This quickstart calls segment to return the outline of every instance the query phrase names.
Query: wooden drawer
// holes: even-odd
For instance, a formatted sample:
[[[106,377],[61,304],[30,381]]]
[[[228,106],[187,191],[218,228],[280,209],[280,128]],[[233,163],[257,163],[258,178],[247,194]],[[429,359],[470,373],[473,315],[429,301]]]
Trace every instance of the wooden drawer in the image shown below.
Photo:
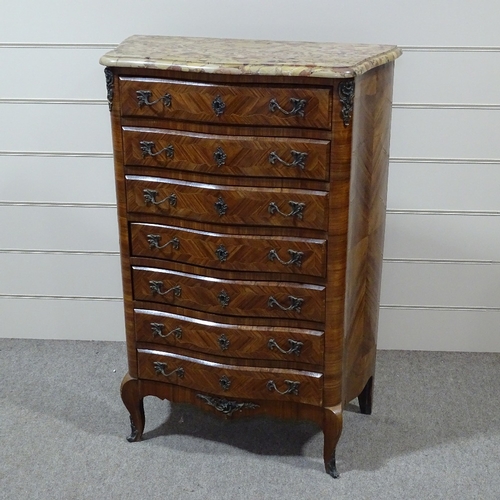
[[[203,222],[212,222],[226,224],[257,225],[309,228],[323,230],[327,228],[328,192],[296,189],[281,189],[216,185],[140,176],[126,176],[127,208],[129,212],[134,212],[164,215]]]
[[[264,368],[260,367],[240,367],[232,365],[221,364],[157,350],[138,349],[138,371],[139,378],[166,382],[187,387],[204,392],[230,397],[300,402],[315,405],[322,404],[322,387],[323,377],[321,373],[293,370]]]
[[[325,288],[321,286],[281,282],[226,280],[212,278],[156,268],[132,267],[133,293],[135,299],[170,304],[191,309],[213,313],[234,316],[280,318],[293,318],[299,320],[308,320],[322,323],[325,319]]]
[[[288,273],[324,277],[326,272],[326,240],[285,237],[269,237],[213,233],[155,224],[132,223],[130,227],[132,252],[133,256],[158,258],[210,268],[235,271],[243,271]]]
[[[315,330],[261,326],[253,326],[219,323],[151,310],[136,309],[134,313],[136,338],[137,342],[147,342],[169,346],[173,346],[216,355],[238,358],[289,361],[322,365],[323,359],[324,332]]]
[[[308,179],[329,180],[329,159],[330,141],[284,138],[268,138],[248,136],[231,136],[202,134],[159,129],[128,128],[124,127],[123,132],[125,164],[185,170],[213,174],[258,177],[282,177],[296,179]]]
[[[323,129],[330,129],[331,90],[327,88],[301,87],[243,86],[185,82],[176,80],[120,77],[120,89],[122,98],[121,107],[121,116],[135,116],[227,124],[255,125],[289,127],[301,127]]]

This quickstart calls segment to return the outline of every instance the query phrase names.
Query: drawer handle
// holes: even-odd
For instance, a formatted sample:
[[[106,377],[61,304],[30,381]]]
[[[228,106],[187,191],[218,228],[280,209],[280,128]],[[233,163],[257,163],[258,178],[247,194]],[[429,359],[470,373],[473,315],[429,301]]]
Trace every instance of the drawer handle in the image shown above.
[[[221,196],[219,196],[217,201],[214,205],[216,210],[219,215],[220,216],[225,215],[227,211],[228,207],[227,205]]]
[[[224,335],[226,334],[221,334],[218,339],[218,343],[221,350],[224,351],[228,349],[230,345],[230,340]]]
[[[218,248],[215,251],[215,253],[220,262],[222,263],[226,262],[228,257],[229,257],[229,254],[227,250],[224,245],[220,244]]]
[[[226,291],[224,290],[223,290],[219,293],[218,298],[218,300],[220,304],[224,307],[226,307],[228,306],[230,301],[230,297]]]
[[[158,196],[158,192],[156,190],[144,189],[143,192],[144,200],[146,205],[152,204],[155,205],[159,205],[167,201],[168,201],[170,205],[175,207],[177,203],[177,197],[175,193],[171,194],[162,200],[160,201],[156,201],[156,197]]]
[[[171,292],[173,292],[174,297],[180,297],[181,295],[181,286],[177,285],[165,291],[162,291],[163,286],[163,282],[161,281],[152,281],[154,280],[150,281],[149,282],[150,289],[153,295],[157,294],[160,295],[166,295]]]
[[[292,116],[297,115],[301,117],[305,117],[305,113],[304,109],[308,101],[305,99],[290,98],[290,104],[292,105],[292,109],[289,112],[280,106],[275,98],[272,98],[269,103],[269,110],[273,113],[278,110],[284,114]]]
[[[201,394],[197,394],[196,396],[210,406],[214,407],[218,411],[229,417],[236,411],[241,411],[244,409],[254,409],[259,408],[259,405],[251,402],[240,402],[227,400],[223,398],[218,398]]]
[[[141,141],[139,142],[143,158],[147,156],[155,157],[165,152],[168,158],[173,158],[174,154],[174,146],[170,144],[164,148],[156,152],[152,152],[155,147],[155,143],[152,141]]]
[[[278,260],[281,264],[286,265],[291,265],[295,264],[297,267],[301,267],[303,257],[304,253],[299,251],[295,251],[291,249],[287,250],[291,257],[288,261],[283,261],[279,256],[275,249],[271,249],[268,255],[268,259],[271,261]]]
[[[176,374],[180,378],[184,378],[185,373],[184,368],[180,367],[175,369],[169,373],[165,373],[168,368],[167,363],[161,362],[154,362],[153,365],[154,365],[155,373],[158,375],[162,375],[166,377],[170,377],[171,375]]]
[[[176,250],[178,250],[180,246],[180,242],[178,238],[176,237],[173,238],[169,241],[163,245],[160,246],[161,235],[153,234],[148,234],[147,237],[148,242],[150,247],[150,249],[161,249],[165,248],[170,245]]]
[[[214,153],[213,156],[215,160],[217,165],[219,168],[223,165],[225,165],[225,162],[227,158],[227,156],[222,148],[222,147],[219,146]]]
[[[230,387],[232,382],[231,381],[226,375],[224,375],[219,379],[219,383],[224,391],[230,390],[229,389]]]
[[[273,308],[275,305],[284,311],[295,311],[299,313],[301,312],[301,308],[304,301],[304,299],[295,297],[290,295],[289,298],[290,302],[290,306],[286,308],[280,304],[273,296],[270,296],[268,300],[268,307]]]
[[[269,380],[267,383],[267,389],[270,391],[275,391],[282,395],[291,394],[295,395],[299,395],[299,392],[300,382],[295,381],[287,380],[284,381],[287,386],[287,389],[283,391],[280,391],[273,380]]]
[[[139,107],[141,108],[145,105],[147,106],[151,106],[161,101],[165,107],[171,107],[172,99],[170,94],[166,93],[158,99],[154,101],[148,100],[152,97],[152,92],[148,90],[139,90],[135,92],[137,97]]]
[[[271,338],[268,342],[268,347],[271,351],[276,347],[282,354],[294,354],[299,357],[303,344],[302,342],[296,341],[292,339],[288,339],[288,341],[290,348],[286,351],[279,346],[275,340],[275,339]]]
[[[293,159],[293,162],[287,162],[279,157],[275,151],[272,151],[269,156],[269,163],[273,165],[277,162],[279,162],[284,165],[290,167],[297,167],[302,170],[305,170],[305,164],[309,153],[303,152],[299,152],[291,149],[290,153]]]
[[[301,220],[303,219],[303,212],[305,208],[305,203],[301,203],[293,201],[288,201],[288,202],[292,209],[290,213],[287,214],[281,211],[275,202],[270,202],[268,209],[269,213],[272,214],[278,213],[285,217],[296,217]]]
[[[156,323],[152,323],[150,324],[153,336],[154,337],[158,336],[162,338],[166,338],[170,336],[170,335],[174,335],[176,339],[181,339],[182,337],[182,328],[178,327],[172,330],[168,333],[167,334],[163,334],[163,333],[165,326],[164,324]]]
[[[225,110],[226,106],[226,105],[220,95],[217,95],[213,101],[212,103],[212,107],[216,115],[219,116],[223,114]]]

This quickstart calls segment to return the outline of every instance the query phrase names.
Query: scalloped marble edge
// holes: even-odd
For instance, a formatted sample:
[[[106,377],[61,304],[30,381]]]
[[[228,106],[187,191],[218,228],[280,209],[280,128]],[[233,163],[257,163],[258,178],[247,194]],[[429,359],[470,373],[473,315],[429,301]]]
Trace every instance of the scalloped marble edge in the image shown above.
[[[397,46],[365,44],[340,44],[329,42],[287,42],[256,40],[153,36],[134,35],[126,39],[115,49],[102,56],[99,63],[104,66],[113,67],[170,70],[185,72],[238,75],[299,76],[323,78],[352,78],[362,74],[376,67],[393,61],[403,53]],[[173,54],[167,57],[166,53]],[[305,60],[312,61],[306,64]]]

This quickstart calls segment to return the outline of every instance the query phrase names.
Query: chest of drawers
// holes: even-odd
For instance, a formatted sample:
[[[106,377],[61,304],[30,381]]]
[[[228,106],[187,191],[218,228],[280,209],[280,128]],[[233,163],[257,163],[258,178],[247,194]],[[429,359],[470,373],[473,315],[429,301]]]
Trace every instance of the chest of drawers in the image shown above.
[[[335,449],[341,433],[343,406],[358,397],[361,413],[371,413],[384,228],[393,67],[400,50],[391,46],[300,43],[133,36],[103,58],[112,124],[129,369],[122,383],[122,399],[131,416],[132,432],[129,441],[140,441],[145,425],[143,398],[149,394],[175,402],[187,402],[226,417],[266,415],[313,420],[323,428],[325,468],[336,478]]]

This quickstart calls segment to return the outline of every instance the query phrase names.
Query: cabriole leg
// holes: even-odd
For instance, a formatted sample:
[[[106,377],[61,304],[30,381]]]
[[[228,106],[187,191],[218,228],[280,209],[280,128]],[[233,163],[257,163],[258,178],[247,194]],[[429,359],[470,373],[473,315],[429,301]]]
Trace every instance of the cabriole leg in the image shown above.
[[[123,402],[130,414],[131,434],[127,438],[128,442],[133,442],[141,440],[145,425],[145,418],[143,402],[143,397],[141,397],[139,389],[139,381],[130,377],[131,376],[127,373],[122,381],[121,390],[121,396]]]
[[[341,405],[324,409],[324,421],[323,425],[324,441],[324,459],[325,469],[328,474],[335,478],[340,477],[336,467],[336,463],[335,450],[342,431],[342,410]]]

